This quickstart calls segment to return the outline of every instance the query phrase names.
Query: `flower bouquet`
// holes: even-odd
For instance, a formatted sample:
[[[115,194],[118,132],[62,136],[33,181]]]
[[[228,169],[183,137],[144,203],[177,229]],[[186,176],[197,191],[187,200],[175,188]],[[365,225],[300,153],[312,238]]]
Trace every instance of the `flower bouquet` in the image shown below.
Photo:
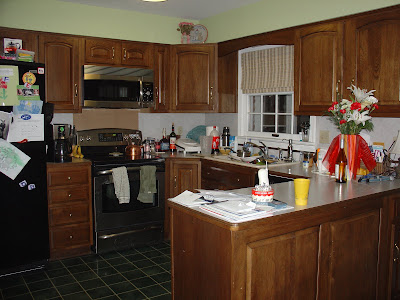
[[[362,130],[372,131],[373,127],[371,112],[378,108],[377,104],[378,100],[373,95],[374,90],[369,91],[353,86],[347,88],[351,91],[350,100],[344,99],[332,103],[328,110],[329,118],[337,127],[341,133],[346,135],[345,142],[345,151],[348,161],[348,170],[352,178],[356,178],[357,170],[360,166],[361,159],[370,172],[376,165],[376,163],[365,140],[359,135]],[[340,134],[332,142],[323,161],[324,166],[328,169],[330,173],[334,173],[336,157],[339,151],[339,146]]]

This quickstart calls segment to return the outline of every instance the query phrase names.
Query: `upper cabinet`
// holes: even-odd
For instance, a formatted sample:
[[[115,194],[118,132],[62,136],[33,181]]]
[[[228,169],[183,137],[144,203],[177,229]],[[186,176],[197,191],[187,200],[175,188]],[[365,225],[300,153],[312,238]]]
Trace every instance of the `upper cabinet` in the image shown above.
[[[38,33],[33,31],[14,29],[10,28],[0,27],[0,47],[1,51],[0,52],[2,53],[4,48],[3,41],[4,43],[4,38],[21,39],[22,41],[22,48],[26,50],[33,51],[35,52],[35,62],[38,62],[37,53],[38,55]]]
[[[390,12],[382,12],[351,18],[346,22],[345,31],[344,89],[352,83],[361,88],[372,90],[377,90],[374,94],[378,101],[379,109],[373,112],[373,116],[377,116],[400,117],[400,96],[399,92],[400,82],[400,9],[395,9]]]
[[[183,112],[218,112],[217,91],[217,46],[214,44],[204,44],[200,45],[175,45],[171,47],[171,110]]]
[[[82,53],[83,39],[81,38],[68,35],[43,33],[39,35],[39,62],[45,63],[46,97],[46,101],[55,104],[54,109],[56,113],[69,112],[79,112],[81,108],[80,104],[82,100],[82,71],[83,57]]]
[[[155,45],[154,50],[154,74],[153,97],[155,102],[155,106],[154,108],[156,112],[167,112],[169,109],[170,100],[169,102],[169,69],[170,45]]]
[[[154,48],[153,44],[149,43],[123,41],[107,39],[95,38],[87,38],[85,41],[85,63],[96,63],[114,65],[120,65],[136,67],[153,68],[153,52]]]
[[[336,100],[336,92],[341,89],[342,81],[343,45],[343,22],[333,22],[305,27],[297,30],[295,40],[295,112],[301,115],[320,115],[325,111],[327,111],[332,102]]]
[[[341,21],[312,25],[297,29],[295,44],[295,113],[301,115],[322,115],[336,99],[338,95],[348,99],[349,95],[347,88],[353,84],[360,88],[370,90],[377,90],[374,94],[378,101],[379,109],[373,112],[373,116],[392,117],[400,117],[400,96],[399,92],[400,80],[400,7],[388,12],[387,10],[368,13],[350,17]]]

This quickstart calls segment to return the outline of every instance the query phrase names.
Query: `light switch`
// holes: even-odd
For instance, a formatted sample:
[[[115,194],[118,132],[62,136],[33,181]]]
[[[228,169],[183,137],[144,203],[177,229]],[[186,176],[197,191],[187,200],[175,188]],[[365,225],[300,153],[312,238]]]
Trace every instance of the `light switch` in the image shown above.
[[[329,131],[327,130],[320,130],[319,135],[319,143],[322,144],[329,144],[330,142]]]

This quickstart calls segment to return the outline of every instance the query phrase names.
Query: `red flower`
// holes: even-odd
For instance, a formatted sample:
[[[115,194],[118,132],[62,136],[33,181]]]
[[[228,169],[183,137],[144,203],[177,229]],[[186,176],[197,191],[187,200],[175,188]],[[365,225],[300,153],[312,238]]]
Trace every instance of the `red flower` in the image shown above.
[[[361,109],[361,103],[357,102],[353,102],[355,103],[352,103],[350,109],[352,110],[356,110],[360,111]]]
[[[341,109],[340,111],[343,115],[344,113],[345,115],[346,111],[345,109]]]
[[[377,104],[373,104],[373,106],[376,110],[377,109],[379,108]]]
[[[338,102],[336,101],[332,103],[332,106],[334,106],[338,104]]]
[[[328,108],[328,111],[330,111],[334,110],[334,107],[332,106]]]
[[[338,123],[342,124],[346,123],[346,120],[340,120],[340,122]]]

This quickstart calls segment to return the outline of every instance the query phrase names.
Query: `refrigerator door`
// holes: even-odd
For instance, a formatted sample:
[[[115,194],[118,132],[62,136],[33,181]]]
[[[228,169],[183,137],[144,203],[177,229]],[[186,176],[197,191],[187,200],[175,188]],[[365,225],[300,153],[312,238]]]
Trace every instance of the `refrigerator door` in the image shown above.
[[[13,145],[17,147],[31,158],[19,175],[13,181],[0,172],[0,235],[2,247],[0,258],[0,275],[6,274],[10,272],[32,268],[42,265],[49,259],[48,213],[46,175],[46,163],[45,142],[31,142],[20,144],[14,143]]]

